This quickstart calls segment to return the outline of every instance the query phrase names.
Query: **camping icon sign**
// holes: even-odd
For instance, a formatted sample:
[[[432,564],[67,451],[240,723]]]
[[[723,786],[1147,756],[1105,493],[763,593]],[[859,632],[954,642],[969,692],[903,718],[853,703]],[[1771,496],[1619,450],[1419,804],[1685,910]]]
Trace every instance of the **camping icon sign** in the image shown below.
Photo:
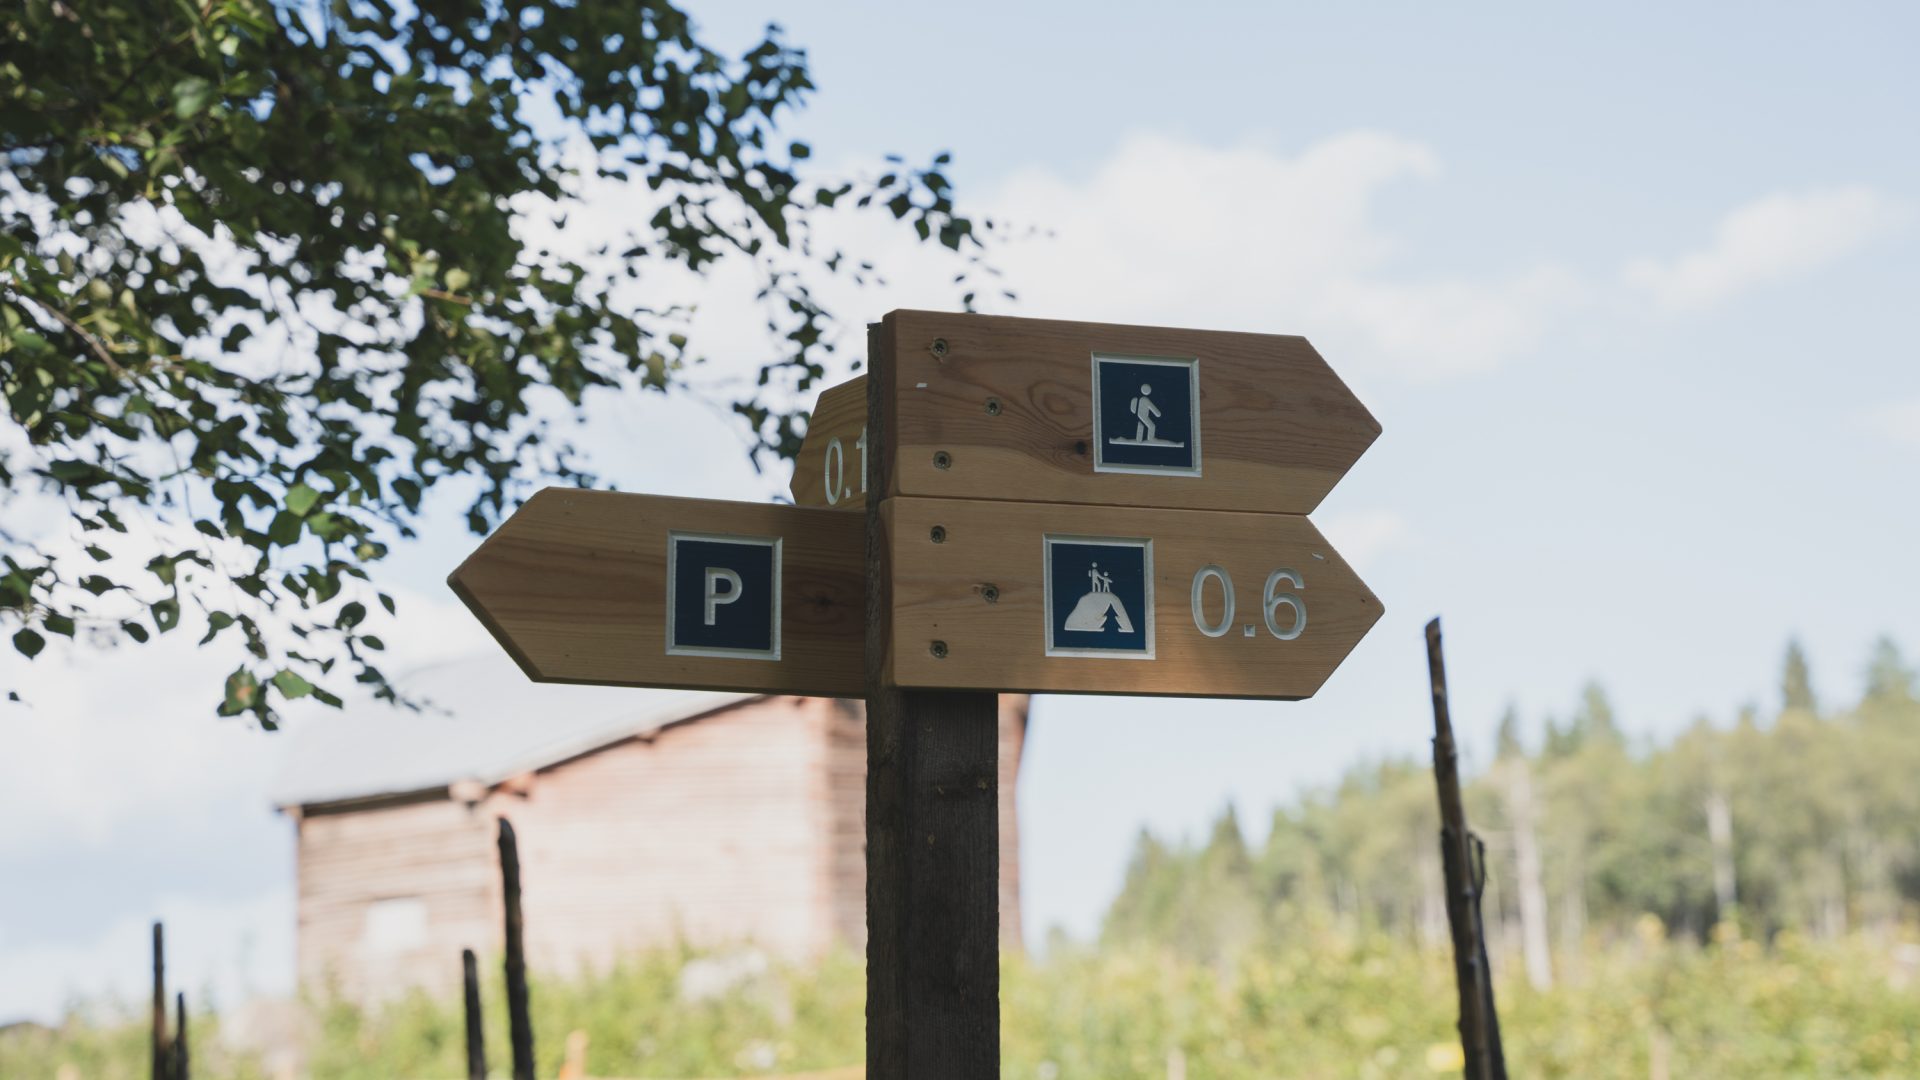
[[[1152,541],[1145,539],[1046,535],[1043,541],[1047,630],[1045,655],[1150,659],[1154,656]]]
[[[1200,430],[1198,411],[1198,359],[1130,357],[1093,355],[1094,453],[1095,472],[1201,475]]]

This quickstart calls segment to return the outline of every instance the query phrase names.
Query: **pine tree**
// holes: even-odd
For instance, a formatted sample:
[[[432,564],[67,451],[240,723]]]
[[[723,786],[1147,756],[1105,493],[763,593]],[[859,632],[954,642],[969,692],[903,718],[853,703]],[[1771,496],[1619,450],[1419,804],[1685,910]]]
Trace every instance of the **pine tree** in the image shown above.
[[[1895,703],[1911,701],[1915,696],[1914,688],[1915,672],[1906,665],[1897,646],[1891,637],[1883,635],[1875,642],[1867,671],[1866,701],[1877,703]]]
[[[1783,707],[1789,711],[1817,712],[1817,701],[1811,681],[1810,668],[1804,651],[1797,638],[1789,641],[1783,665],[1782,680]]]

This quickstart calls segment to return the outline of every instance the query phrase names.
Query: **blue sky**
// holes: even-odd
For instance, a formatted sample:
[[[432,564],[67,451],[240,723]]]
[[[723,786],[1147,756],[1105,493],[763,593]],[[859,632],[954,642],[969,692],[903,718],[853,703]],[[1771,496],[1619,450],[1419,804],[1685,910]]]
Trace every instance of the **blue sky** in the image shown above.
[[[1296,333],[1310,337],[1383,422],[1386,433],[1314,517],[1384,601],[1388,615],[1313,702],[1282,704],[1051,698],[1039,701],[1021,790],[1027,926],[1092,931],[1140,827],[1193,835],[1229,800],[1258,836],[1272,805],[1371,756],[1423,753],[1428,730],[1420,624],[1445,616],[1458,723],[1475,751],[1511,702],[1534,733],[1593,677],[1609,688],[1627,729],[1646,739],[1774,697],[1781,649],[1798,634],[1829,700],[1855,695],[1869,642],[1883,632],[1920,652],[1920,357],[1909,328],[1920,285],[1919,11],[1908,5],[1600,5],[1579,13],[1537,5],[915,4],[694,5],[715,40],[741,46],[770,18],[809,51],[820,90],[795,127],[829,163],[952,150],[963,200],[1052,234],[1006,247],[998,259],[1024,298],[1005,313]],[[291,829],[265,806],[284,741],[214,721],[204,707],[229,659],[168,645],[142,654],[46,656],[29,675],[33,714],[0,721],[0,1012],[50,1014],[70,992],[137,988],[145,921],[168,916],[189,978],[234,994],[284,986],[290,970]],[[755,475],[724,418],[684,401],[599,402],[584,433],[606,472],[628,489],[761,500],[784,488],[785,475]],[[449,503],[388,571],[407,605],[395,650],[416,661],[490,648],[439,582],[471,545]],[[853,325],[898,306],[951,306],[938,263],[894,238],[846,227],[897,269],[888,291],[829,293]],[[748,371],[764,344],[740,335],[741,311],[716,298],[701,315],[719,373]],[[602,190],[576,232],[633,217],[634,194]]]

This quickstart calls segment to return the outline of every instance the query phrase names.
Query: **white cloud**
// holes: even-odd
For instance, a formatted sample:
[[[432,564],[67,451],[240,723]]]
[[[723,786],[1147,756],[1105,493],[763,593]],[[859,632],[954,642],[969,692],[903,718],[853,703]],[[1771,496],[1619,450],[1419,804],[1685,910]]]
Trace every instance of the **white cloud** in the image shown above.
[[[1676,310],[1705,308],[1749,290],[1810,273],[1850,255],[1910,220],[1910,208],[1868,186],[1852,185],[1794,193],[1778,191],[1735,208],[1722,219],[1709,246],[1665,260],[1646,258],[1629,263],[1624,274],[1628,284],[1649,293],[1661,306]]]
[[[1017,226],[1045,230],[1045,235],[1002,242],[989,255],[1021,300],[989,305],[1010,314],[1305,334],[1343,370],[1361,369],[1420,379],[1488,371],[1532,348],[1558,314],[1580,300],[1584,289],[1572,273],[1555,265],[1524,266],[1488,277],[1412,275],[1397,267],[1406,242],[1379,221],[1379,204],[1395,184],[1439,176],[1439,158],[1428,146],[1390,134],[1357,131],[1321,140],[1290,156],[1258,143],[1218,148],[1151,133],[1132,136],[1086,178],[1069,178],[1045,169],[1018,173],[995,188],[970,193],[969,205]],[[883,311],[894,306],[949,306],[951,266],[918,252],[884,221],[837,221],[834,238],[850,250],[877,251],[891,283],[883,299],[844,292],[834,296],[851,310]]]
[[[1869,409],[1863,415],[1869,429],[1895,444],[1920,447],[1920,397],[1884,403]]]

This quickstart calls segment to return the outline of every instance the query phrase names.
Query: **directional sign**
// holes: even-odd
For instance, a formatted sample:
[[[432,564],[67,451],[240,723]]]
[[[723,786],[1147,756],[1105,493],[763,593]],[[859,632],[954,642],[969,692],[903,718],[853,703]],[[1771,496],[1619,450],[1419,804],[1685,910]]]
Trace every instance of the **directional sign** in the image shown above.
[[[1312,510],[1378,436],[1381,427],[1303,337],[1298,337],[896,310],[872,336],[871,378],[879,380],[878,408],[891,441],[882,497],[898,495],[1302,514]],[[821,506],[825,501],[801,497],[800,486],[831,470],[825,442],[816,462],[803,453],[795,483],[796,501]],[[821,425],[846,444],[849,430],[836,415]]]
[[[864,511],[867,486],[867,377],[862,375],[823,391],[810,418],[802,446],[796,457],[790,492],[797,505]]]
[[[1381,604],[1304,516],[906,498],[894,498],[880,504],[891,592],[886,602],[892,618],[886,680],[901,687],[1296,699],[1311,696],[1383,613]]]
[[[863,516],[793,507],[548,488],[530,499],[452,574],[448,582],[532,679],[540,681],[712,689],[856,697],[864,694],[865,542]]]

